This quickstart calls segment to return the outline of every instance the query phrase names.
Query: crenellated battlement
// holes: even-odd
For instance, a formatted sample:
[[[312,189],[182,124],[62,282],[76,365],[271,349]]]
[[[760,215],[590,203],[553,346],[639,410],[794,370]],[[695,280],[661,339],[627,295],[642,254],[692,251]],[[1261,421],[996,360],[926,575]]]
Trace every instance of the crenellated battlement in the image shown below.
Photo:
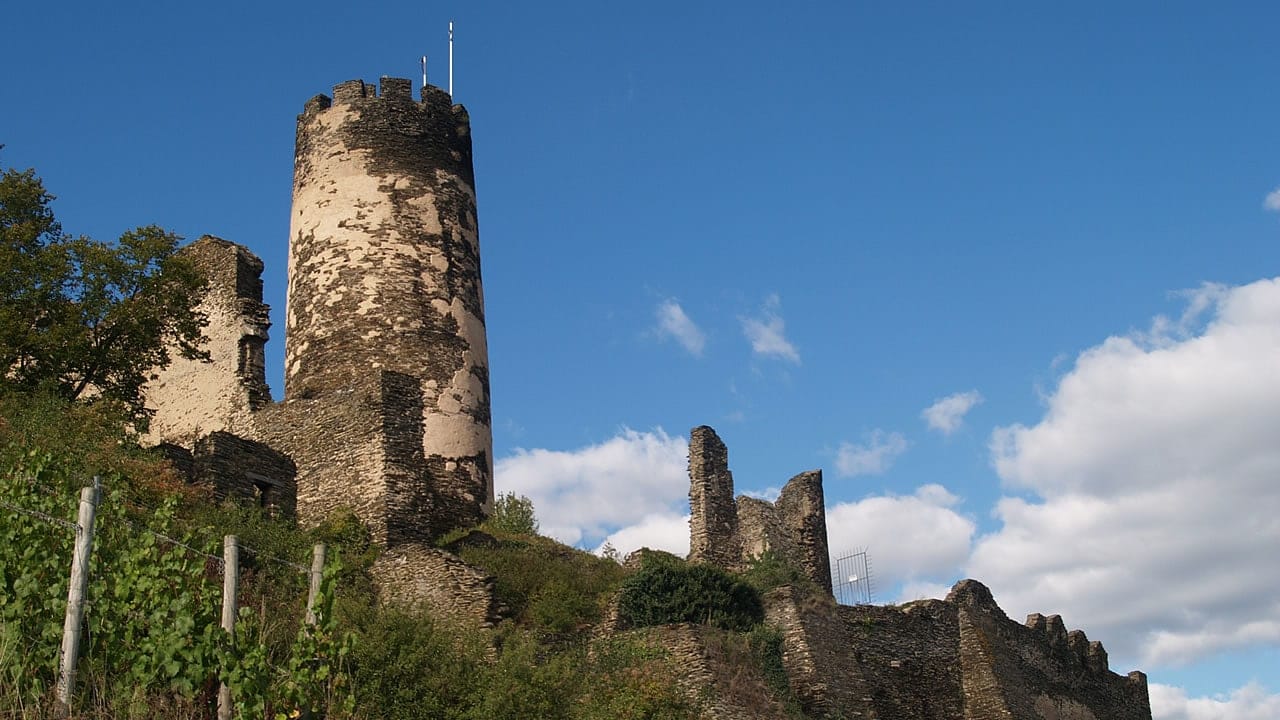
[[[1024,625],[1044,640],[1051,649],[1060,652],[1064,651],[1075,657],[1081,665],[1097,675],[1109,671],[1107,651],[1100,641],[1089,641],[1084,631],[1078,629],[1066,630],[1065,623],[1059,615],[1046,616],[1039,613],[1033,613],[1028,616]]]
[[[446,90],[429,84],[421,88],[416,103],[412,96],[412,80],[383,76],[376,85],[357,78],[333,85],[331,97],[321,94],[312,97],[304,105],[302,116],[306,116],[330,109],[336,105],[358,105],[376,102],[395,103],[413,103],[434,117],[450,117],[469,123],[469,116],[462,105],[453,103],[452,98]]]

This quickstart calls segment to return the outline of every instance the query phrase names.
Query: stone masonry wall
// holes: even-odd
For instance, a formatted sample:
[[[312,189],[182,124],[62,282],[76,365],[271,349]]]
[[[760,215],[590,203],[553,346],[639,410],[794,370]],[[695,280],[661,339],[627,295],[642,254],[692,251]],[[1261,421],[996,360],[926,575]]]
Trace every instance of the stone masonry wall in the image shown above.
[[[1145,675],[1137,671],[1125,677],[1109,672],[1101,643],[1090,643],[1080,631],[1066,632],[1059,619],[1033,615],[1025,626],[1008,619],[982,584],[968,579],[957,584],[945,600],[918,601],[899,607],[833,605],[829,598],[804,597],[791,587],[776,588],[765,596],[767,619],[782,630],[784,638],[784,665],[794,692],[808,711],[820,716],[835,715],[892,720],[936,719],[941,720],[1151,720]]]
[[[424,87],[420,103],[411,98],[409,80],[383,78],[381,92],[359,80],[336,85],[333,100],[320,95],[308,102],[298,119],[286,329],[285,401],[340,397],[358,375],[387,370],[418,381],[417,420],[388,419],[388,429],[418,427],[426,473],[397,473],[391,482],[399,494],[411,481],[427,483],[449,515],[479,519],[493,500],[489,386],[469,118],[440,88]],[[426,495],[410,489],[415,499]]]
[[[1031,614],[1024,625],[1009,619],[997,606],[988,589],[974,581],[963,581],[955,586],[946,600],[960,608],[960,645],[965,677],[966,718],[1011,717],[1030,717],[1048,720],[1149,720],[1151,713],[1145,674],[1135,671],[1124,677],[1108,670],[1106,650],[1099,641],[1090,642],[1081,630],[1067,631],[1060,617]]]
[[[899,719],[959,719],[963,712],[956,609],[943,601],[925,600],[898,607],[868,606],[837,606],[836,611],[848,633],[853,651],[850,658],[867,682],[866,690],[876,717],[882,720]]]
[[[700,425],[691,431],[689,447],[690,501],[690,562],[706,562],[730,570],[744,569],[753,560],[768,552],[783,558],[829,593],[832,589],[821,470],[809,471],[795,476],[783,487],[776,504],[740,495],[735,501],[732,475],[729,469],[727,448],[712,428]]]
[[[385,463],[385,447],[383,433],[382,392],[383,388],[381,372],[355,377],[346,392],[329,398],[288,401],[267,407],[258,413],[257,426],[263,441],[291,457],[297,465],[298,515],[302,525],[315,525],[340,508],[349,508],[368,526],[374,542],[386,545],[388,538],[385,483],[382,475]]]
[[[845,718],[875,718],[869,684],[862,675],[849,630],[836,614],[833,601],[807,597],[789,585],[769,591],[764,597],[767,621],[781,631],[783,636],[783,664],[792,691],[807,712],[817,717],[828,717],[841,712]]]
[[[373,564],[372,573],[379,587],[381,601],[404,607],[420,606],[432,615],[479,627],[491,627],[501,620],[506,611],[497,598],[493,577],[468,565],[455,555],[439,549],[416,546],[402,546],[386,552]]]
[[[799,557],[792,540],[791,536],[783,525],[777,509],[773,503],[763,500],[746,496],[739,496],[736,500],[738,527],[742,557],[747,558],[761,557],[767,552],[772,552],[787,558]]]
[[[200,438],[196,441],[192,453],[192,481],[210,486],[216,499],[234,498],[252,503],[284,516],[293,517],[296,511],[296,467],[289,458],[264,444],[219,431]]]
[[[691,513],[690,527],[691,537],[689,558],[690,562],[703,562],[735,570],[741,562],[741,551],[738,539],[738,517],[733,495],[733,479],[729,469],[727,448],[712,428],[700,425],[691,431],[689,446],[690,497]]]
[[[679,673],[681,690],[695,702],[703,703],[703,716],[707,720],[786,720],[790,716],[768,687],[762,675],[749,659],[732,651],[738,646],[731,634],[709,626],[688,624],[674,624],[629,631],[626,635],[661,648]]]
[[[211,361],[189,360],[175,354],[169,367],[156,373],[144,389],[148,407],[156,411],[144,440],[150,444],[169,442],[190,448],[198,437],[216,431],[227,431],[246,436],[252,435],[253,412],[272,400],[265,378],[263,351],[270,325],[267,306],[262,302],[262,261],[242,246],[206,235],[180,250],[208,279],[206,294],[198,307],[210,320],[204,332],[209,341],[203,347],[211,354]]]
[[[805,574],[828,593],[832,593],[832,585],[825,512],[825,506],[821,470],[813,470],[796,475],[784,486],[775,505],[782,526],[790,537],[794,551],[793,560]]]

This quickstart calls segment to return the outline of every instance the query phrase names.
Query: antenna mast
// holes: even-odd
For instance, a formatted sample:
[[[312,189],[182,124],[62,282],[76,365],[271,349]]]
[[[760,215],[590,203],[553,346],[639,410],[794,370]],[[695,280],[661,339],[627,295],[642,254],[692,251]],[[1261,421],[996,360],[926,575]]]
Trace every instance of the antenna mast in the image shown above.
[[[427,55],[422,55],[420,61],[421,59],[422,81],[422,87],[424,91],[427,86]]]
[[[448,90],[451,97],[453,96],[453,23],[451,19],[449,22],[449,51],[448,72],[449,76],[448,83]]]

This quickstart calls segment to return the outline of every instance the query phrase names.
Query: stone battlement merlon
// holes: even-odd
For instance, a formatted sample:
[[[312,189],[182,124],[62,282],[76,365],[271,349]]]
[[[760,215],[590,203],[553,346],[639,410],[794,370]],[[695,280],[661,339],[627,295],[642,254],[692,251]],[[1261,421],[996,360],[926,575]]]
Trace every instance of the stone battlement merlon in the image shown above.
[[[1045,616],[1039,613],[1032,613],[1027,616],[1025,626],[1040,635],[1051,648],[1059,650],[1066,650],[1075,655],[1081,664],[1097,675],[1109,671],[1108,655],[1101,641],[1089,641],[1084,631],[1077,629],[1068,631],[1060,615]]]
[[[332,96],[321,94],[315,95],[304,104],[303,116],[329,109],[335,105],[359,103],[371,101],[414,102],[412,94],[412,81],[405,78],[395,78],[383,76],[377,85],[358,79],[346,81],[333,86]],[[417,105],[425,108],[434,116],[453,116],[461,122],[469,124],[469,115],[463,105],[454,103],[448,91],[429,84],[420,89]]]

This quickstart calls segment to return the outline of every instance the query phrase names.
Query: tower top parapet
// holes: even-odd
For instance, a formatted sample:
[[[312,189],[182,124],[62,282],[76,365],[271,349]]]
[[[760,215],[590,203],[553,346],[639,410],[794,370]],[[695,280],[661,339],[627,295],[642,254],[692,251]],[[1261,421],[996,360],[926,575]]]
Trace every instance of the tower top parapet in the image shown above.
[[[412,81],[405,78],[396,78],[383,76],[377,85],[358,79],[346,81],[333,86],[332,97],[321,94],[312,97],[304,105],[304,115],[328,109],[334,105],[355,104],[373,101],[413,103],[412,95]],[[442,111],[465,114],[465,109],[459,104],[453,104],[452,98],[446,90],[428,84],[421,88],[417,103],[433,111]]]

